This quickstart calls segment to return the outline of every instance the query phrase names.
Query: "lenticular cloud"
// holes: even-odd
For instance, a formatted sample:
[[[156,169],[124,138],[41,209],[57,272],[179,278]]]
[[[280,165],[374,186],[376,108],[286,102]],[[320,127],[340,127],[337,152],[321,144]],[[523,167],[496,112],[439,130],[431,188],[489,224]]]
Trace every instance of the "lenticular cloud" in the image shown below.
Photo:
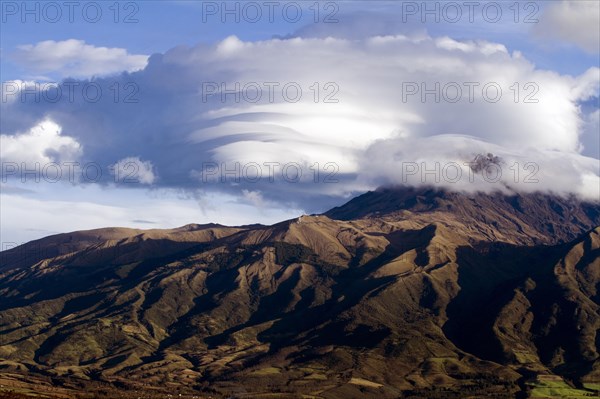
[[[213,188],[233,192],[261,192],[262,197],[280,200],[308,201],[323,195],[341,195],[383,184],[436,184],[463,190],[549,190],[556,193],[573,193],[589,198],[598,198],[598,160],[582,156],[581,135],[589,116],[583,115],[578,103],[598,95],[600,69],[594,67],[577,78],[539,69],[518,52],[510,52],[501,44],[419,36],[380,36],[359,40],[320,38],[245,42],[233,36],[213,46],[180,47],[152,56],[142,71],[94,80],[107,94],[94,104],[76,96],[75,101],[35,102],[27,98],[4,102],[2,133],[9,136],[36,124],[44,116],[54,121],[85,150],[82,157],[109,166],[134,154],[150,164],[160,177],[146,182],[188,189],[216,182],[201,178],[207,162],[231,168],[233,163],[277,164],[296,163],[305,172],[315,165],[335,164],[336,185],[312,185],[314,174],[306,173],[293,186],[281,191],[277,181],[266,184],[248,179],[223,183],[219,178]],[[479,154],[494,153],[503,160],[501,177],[469,175],[469,162]],[[116,83],[136,87],[136,102],[115,101],[109,88]],[[455,182],[450,173],[449,163],[457,163],[466,179]],[[435,171],[427,180],[420,173],[423,169]]]

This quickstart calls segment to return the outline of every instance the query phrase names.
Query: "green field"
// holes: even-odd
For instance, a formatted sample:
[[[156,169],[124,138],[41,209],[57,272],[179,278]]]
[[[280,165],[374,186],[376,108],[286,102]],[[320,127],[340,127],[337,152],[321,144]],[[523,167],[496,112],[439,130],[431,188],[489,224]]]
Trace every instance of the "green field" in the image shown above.
[[[598,394],[590,391],[572,388],[563,381],[539,381],[529,384],[532,388],[529,396],[531,399],[538,398],[550,398],[554,399],[561,398],[578,399],[598,397]],[[592,389],[594,388],[588,384],[586,387]]]

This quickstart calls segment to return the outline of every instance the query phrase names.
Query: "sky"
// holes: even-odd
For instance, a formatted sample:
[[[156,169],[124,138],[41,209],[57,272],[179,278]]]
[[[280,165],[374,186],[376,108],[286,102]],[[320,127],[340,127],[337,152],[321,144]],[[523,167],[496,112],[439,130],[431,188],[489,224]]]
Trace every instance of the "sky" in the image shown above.
[[[554,1],[457,2],[369,1],[155,1],[40,2],[1,1],[0,48],[0,154],[2,167],[0,189],[0,239],[3,249],[52,234],[99,227],[172,228],[190,223],[269,224],[304,214],[322,212],[368,190],[387,185],[433,185],[460,191],[547,192],[600,201],[600,0]]]

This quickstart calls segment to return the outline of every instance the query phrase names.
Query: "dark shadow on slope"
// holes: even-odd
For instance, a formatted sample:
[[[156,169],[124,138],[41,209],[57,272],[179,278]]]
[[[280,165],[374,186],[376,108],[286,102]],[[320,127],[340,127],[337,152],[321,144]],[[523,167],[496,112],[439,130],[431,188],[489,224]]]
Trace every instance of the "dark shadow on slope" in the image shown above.
[[[576,315],[581,304],[574,302],[566,289],[558,280],[554,272],[554,267],[570,248],[572,244],[553,246],[518,247],[513,245],[494,243],[473,248],[464,246],[458,250],[459,278],[460,291],[447,308],[448,321],[443,327],[444,334],[460,349],[483,359],[505,364],[517,361],[503,351],[499,337],[493,327],[503,309],[514,296],[515,289],[520,289],[530,304],[528,311],[534,316],[530,330],[521,332],[529,335],[536,348],[541,361],[555,372],[575,382],[582,376],[590,372],[592,363],[584,357],[581,347],[584,337],[578,329]],[[557,350],[562,352],[563,360],[558,367],[554,366]],[[531,289],[523,289],[527,280],[534,283]],[[511,345],[505,337],[504,345]],[[514,323],[521,322],[515,318]]]
[[[493,326],[502,308],[514,297],[514,290],[522,286],[528,278],[543,275],[543,270],[536,270],[544,267],[548,273],[548,266],[541,263],[547,247],[521,247],[500,243],[482,244],[476,247],[460,247],[457,251],[457,262],[460,266],[458,283],[461,288],[459,294],[449,304],[447,310],[448,321],[443,327],[444,333],[457,347],[482,359],[503,363],[508,361],[493,330]]]
[[[391,330],[385,325],[377,326],[355,325],[338,318],[340,314],[354,307],[372,292],[383,288],[396,281],[396,276],[389,276],[377,278],[366,278],[382,266],[394,259],[406,251],[405,242],[413,242],[415,246],[422,245],[433,237],[435,233],[435,226],[431,226],[419,231],[399,231],[384,236],[390,243],[380,255],[361,266],[356,266],[342,271],[336,276],[331,298],[324,304],[316,307],[300,309],[285,315],[270,328],[259,334],[258,340],[270,343],[270,354],[284,347],[302,343],[314,347],[321,346],[341,340],[350,346],[355,345],[366,348],[375,346],[388,336]],[[423,240],[416,240],[417,236]]]

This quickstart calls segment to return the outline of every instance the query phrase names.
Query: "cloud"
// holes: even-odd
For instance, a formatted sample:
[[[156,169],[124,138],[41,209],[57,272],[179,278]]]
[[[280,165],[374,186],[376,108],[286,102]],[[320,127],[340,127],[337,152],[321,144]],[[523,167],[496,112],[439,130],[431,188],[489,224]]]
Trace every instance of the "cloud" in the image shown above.
[[[573,88],[572,90],[574,97],[581,101],[589,100],[594,98],[598,99],[598,93],[600,89],[600,68],[596,67],[590,68],[580,76],[574,80]]]
[[[33,126],[28,132],[10,135],[0,134],[0,152],[3,162],[11,162],[20,164],[24,162],[32,166],[37,163],[41,165],[53,162],[70,161],[74,161],[80,157],[82,153],[82,145],[73,137],[61,135],[62,127],[51,120],[46,119]]]
[[[539,163],[539,183],[510,182],[510,190],[540,189],[583,194],[593,192],[599,172],[591,167],[590,159],[580,154],[586,117],[579,103],[598,95],[598,67],[576,77],[539,69],[519,52],[511,52],[500,43],[415,35],[375,36],[363,39],[319,38],[296,38],[246,42],[232,36],[215,45],[179,46],[163,54],[153,54],[144,70],[120,75],[117,81],[123,88],[128,82],[137,88],[137,103],[116,102],[109,89],[116,79],[95,79],[106,95],[93,104],[83,99],[53,103],[26,101],[3,102],[3,132],[33,125],[42,117],[51,117],[85,148],[85,158],[107,166],[136,154],[138,162],[152,162],[145,172],[160,170],[160,180],[148,177],[156,186],[189,190],[215,190],[239,196],[260,192],[263,199],[311,211],[320,211],[340,202],[340,197],[402,179],[398,161],[423,162],[469,161],[478,153],[494,152],[504,159]],[[208,164],[218,166],[218,172],[238,174],[239,179],[202,179]],[[263,178],[257,181],[242,174],[250,163],[259,164]],[[488,182],[477,180],[459,187],[463,190],[489,189]],[[498,181],[495,186],[505,190],[507,182]],[[259,199],[255,194],[246,195],[245,201]],[[299,169],[302,173],[298,179],[292,178]]]
[[[534,32],[541,37],[556,39],[576,45],[590,53],[596,54],[600,52],[600,2],[597,1],[567,0],[551,2],[544,10]]]
[[[25,93],[39,93],[41,94],[38,88],[42,88],[39,82],[32,80],[10,80],[8,81],[3,81],[0,86],[0,96],[3,103],[18,101],[21,99],[26,97]],[[56,83],[45,83],[44,88],[56,87]]]
[[[249,203],[258,208],[263,208],[265,205],[265,201],[262,195],[259,191],[252,191],[244,189],[242,191],[243,198]]]
[[[156,176],[154,172],[154,167],[150,161],[143,161],[138,157],[127,157],[110,166],[111,172],[117,182],[124,183],[137,183],[149,185],[153,184],[156,180]]]
[[[147,224],[156,224],[156,222],[140,219],[136,219],[131,221],[132,223]]]
[[[148,55],[137,55],[129,54],[126,49],[120,48],[97,47],[87,44],[82,40],[70,39],[62,41],[47,40],[32,44],[19,45],[13,56],[14,60],[29,70],[38,73],[56,73],[62,77],[80,77],[103,76],[128,71],[140,70],[146,66]]]
[[[508,148],[474,138],[456,135],[440,135],[428,138],[383,140],[373,144],[364,155],[362,162],[363,173],[359,178],[367,183],[382,185],[438,185],[454,190],[471,192],[475,190],[488,192],[501,191],[506,193],[543,191],[561,195],[574,194],[586,199],[597,201],[600,190],[600,165],[597,159],[582,156],[576,153],[555,151],[541,148]],[[492,163],[486,170],[476,170],[478,154],[491,154],[500,161]]]

